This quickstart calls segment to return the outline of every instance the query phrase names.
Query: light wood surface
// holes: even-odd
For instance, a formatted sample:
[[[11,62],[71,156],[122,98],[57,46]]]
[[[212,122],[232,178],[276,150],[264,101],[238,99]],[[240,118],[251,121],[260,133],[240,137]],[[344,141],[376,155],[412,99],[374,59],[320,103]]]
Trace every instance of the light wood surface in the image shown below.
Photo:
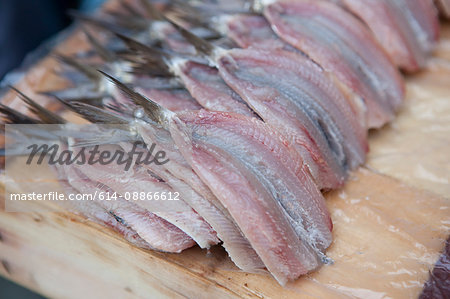
[[[423,72],[407,79],[408,95],[403,108],[394,122],[381,130],[372,132],[370,139],[371,150],[366,166],[355,172],[343,189],[325,195],[334,221],[334,241],[327,253],[335,262],[282,288],[268,275],[243,273],[234,266],[221,248],[216,247],[207,252],[196,247],[179,254],[166,254],[134,248],[113,232],[55,206],[53,213],[10,213],[0,210],[0,275],[47,296],[61,298],[111,298],[152,297],[226,298],[230,297],[267,298],[413,298],[418,296],[450,232],[450,94],[450,25],[443,26],[443,37],[434,57]],[[16,86],[45,104],[52,105],[51,100],[34,94],[35,91],[61,86],[65,83],[51,73],[57,64],[50,58],[46,58],[29,72]],[[57,49],[65,53],[73,53],[87,44],[80,34],[75,34]],[[24,109],[13,94],[7,94],[2,102]]]
[[[368,166],[376,170],[401,180],[415,187],[428,190],[449,198],[450,194],[450,23],[445,23],[442,27],[442,37],[433,57],[428,62],[426,69],[417,75],[407,77],[407,98],[396,120],[382,129],[371,133],[370,144],[371,149],[368,158]]]

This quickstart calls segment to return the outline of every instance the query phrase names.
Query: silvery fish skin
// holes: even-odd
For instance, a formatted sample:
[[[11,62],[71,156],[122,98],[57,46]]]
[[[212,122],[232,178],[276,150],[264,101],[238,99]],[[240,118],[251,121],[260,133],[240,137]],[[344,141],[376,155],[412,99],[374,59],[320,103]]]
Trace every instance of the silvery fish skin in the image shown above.
[[[364,152],[368,150],[367,141],[367,132],[365,122],[365,108],[359,101],[355,100],[355,95],[351,93],[347,93],[339,87],[339,82],[336,82],[336,78],[316,67],[315,75],[310,75],[309,80],[318,88],[310,93],[315,95],[315,101],[319,103],[322,102],[322,107],[327,110],[327,114],[334,115],[332,121],[337,124],[342,132],[348,131],[351,127],[352,132],[348,132],[345,139],[348,144],[356,135],[359,140],[360,145],[357,145],[360,157],[356,161],[351,167],[353,168],[357,166],[361,163],[361,156],[364,157]],[[243,48],[256,48],[278,50],[286,50],[304,56],[300,51],[294,48],[277,37],[264,17],[256,15],[242,15],[227,16],[221,20],[227,28],[226,33]],[[304,57],[296,57],[298,61],[306,64],[311,63]],[[345,120],[346,124],[340,123]]]
[[[177,227],[190,236],[203,248],[207,248],[219,242],[215,232],[207,222],[183,201],[171,201],[176,205],[150,201],[140,202],[136,205],[120,198],[113,204],[103,201],[92,202],[93,207],[89,209],[89,205],[77,205],[73,207],[76,211],[83,213],[87,216],[110,226],[140,246],[170,252],[179,252],[187,247],[180,248],[179,246],[192,245],[186,240],[178,244],[168,244],[161,247],[161,243],[180,242],[180,234],[175,230],[175,237],[171,240],[166,238],[159,241],[160,236],[156,234],[152,235],[151,230],[145,231],[141,221],[136,216],[147,214],[153,218],[155,224],[160,225],[164,224],[163,228],[171,229],[162,220],[166,221]],[[122,194],[131,190],[146,192],[150,191],[172,192],[171,186],[157,180],[141,168],[137,170],[128,172],[113,164],[109,164],[98,167],[91,165],[73,166],[63,166],[56,168],[64,186],[74,192],[92,193],[96,190],[100,192],[116,192]],[[42,122],[64,123],[66,120],[59,119],[57,115],[40,106],[17,90],[29,106],[34,108]],[[101,213],[101,209],[108,210],[104,213],[112,213],[123,220],[122,226],[116,223]],[[101,150],[115,151],[119,146],[101,145]],[[140,231],[140,235],[146,235],[146,243],[135,236],[134,230]],[[132,144],[122,145],[129,149]],[[252,263],[246,261],[247,265]],[[81,131],[79,136],[83,136]],[[121,218],[126,216],[126,220]]]
[[[282,40],[274,33],[267,20],[263,16],[257,15],[240,14],[231,16],[227,15],[216,18],[214,22],[223,29],[223,33],[230,37],[233,40],[242,48],[281,49],[288,51],[297,53],[304,56],[304,53],[288,44]],[[341,82],[332,73],[326,73],[341,92],[340,96],[346,99],[346,104],[339,100],[337,102],[341,109],[342,117],[353,123],[352,126],[359,133],[355,133],[361,138],[366,139],[366,120],[367,108],[364,104],[361,98],[351,91],[345,84]],[[348,107],[353,113],[348,114]]]
[[[187,90],[183,88],[175,89],[150,89],[138,87],[136,90],[144,95],[149,98],[153,100],[162,106],[174,112],[186,110],[198,110],[202,108],[202,107],[191,95]]]
[[[307,61],[295,53],[280,52],[267,53],[260,62],[265,64],[264,59],[269,59],[273,64],[265,66],[268,73],[247,78],[241,83],[239,79],[233,83],[227,75],[227,68],[219,66],[219,73],[227,84],[246,101],[249,106],[267,122],[274,125],[286,135],[297,140],[298,145],[321,188],[334,188],[342,184],[347,168],[353,168],[363,162],[367,148],[364,128],[353,123],[350,127],[357,131],[350,133],[342,125],[340,130],[332,123],[330,114],[340,110],[341,115],[347,113],[346,120],[351,112],[344,112],[346,105],[339,104],[341,110],[334,109],[337,103],[330,101],[327,113],[320,113],[325,112],[324,107],[316,103],[311,97],[318,97],[317,90],[327,93],[323,87],[314,90],[310,84],[309,90],[305,90],[305,85],[311,77],[317,76],[320,70],[311,63],[308,68],[302,65],[295,60]],[[281,92],[290,92],[290,96],[286,94],[278,100],[286,100],[280,105],[291,105],[292,111],[275,112],[276,108],[266,109],[269,106],[257,107],[255,102],[262,100],[261,93],[249,97],[246,86],[254,79],[271,81],[274,85],[281,84],[278,79],[271,75],[277,66],[280,69],[291,64],[297,65],[302,71],[297,72],[297,77],[302,77],[303,87],[296,83],[281,87]],[[154,56],[153,51],[135,41],[122,37],[128,45],[142,55]],[[170,57],[169,65],[176,71],[180,72],[181,67],[191,63],[186,59]],[[347,137],[346,144],[357,145],[352,149],[343,150],[343,143],[342,133]],[[288,61],[282,66],[278,66],[275,58],[269,58],[272,54],[280,56],[280,60]],[[206,89],[194,81],[192,88]],[[258,53],[251,52],[247,57],[251,59],[252,55],[261,56],[262,52]],[[296,95],[305,97],[303,101],[294,101]],[[280,70],[277,74],[285,78],[284,70]],[[297,113],[297,115],[286,118],[289,113]],[[354,133],[360,141],[352,142],[355,138]],[[223,53],[231,53],[238,50],[230,50]],[[208,107],[213,110],[221,110],[216,107]],[[209,67],[200,68],[203,72]],[[241,50],[247,53],[253,50]],[[335,120],[342,117],[334,116]],[[321,85],[316,79],[316,85]],[[255,65],[253,70],[260,66]],[[334,98],[340,101],[340,97]]]
[[[304,0],[291,2],[279,1],[264,7],[264,14],[279,37],[303,52],[329,72],[334,74],[343,82],[364,99],[368,110],[368,127],[373,128],[380,127],[394,118],[394,113],[404,98],[404,84],[400,75],[367,29],[353,16],[332,3],[321,1],[313,1]]]
[[[369,27],[386,52],[387,52],[394,63],[405,71],[412,72],[416,71],[423,67],[428,54],[433,48],[439,36],[439,27],[437,15],[431,0],[415,1],[388,1],[384,0],[380,1],[366,0],[361,1],[351,0],[342,0],[342,5],[363,20]]]
[[[222,32],[234,41],[242,48],[255,47],[265,49],[282,49],[290,51],[296,51],[301,52],[292,46],[280,39],[275,33],[270,26],[270,23],[261,15],[238,14],[236,15],[224,15],[213,18],[212,21],[220,28],[222,28]]]
[[[204,15],[205,9],[202,5],[198,5],[194,11],[185,10],[180,13],[184,18],[199,18],[212,24],[210,26],[214,28],[227,37],[235,42],[239,47],[246,48],[277,49],[283,49],[289,51],[294,52],[304,56],[306,55],[300,51],[279,38],[275,33],[266,19],[260,15],[239,13],[237,14],[223,14],[220,6],[215,9],[214,13]],[[344,95],[348,105],[351,109],[353,113],[353,118],[357,123],[355,125],[365,130],[367,113],[367,108],[361,98],[351,90],[333,74],[328,74]],[[215,110],[228,111],[220,109],[211,109]],[[185,15],[188,13],[192,14],[192,16]],[[207,105],[203,107],[209,108]]]
[[[137,192],[146,194],[149,192],[169,195],[174,193],[173,189],[164,182],[159,181],[153,177],[144,169],[136,166],[126,172],[119,166],[112,163],[99,167],[92,165],[83,165],[80,169],[90,180],[95,181],[109,187],[113,191],[125,197],[126,193],[131,194]],[[177,227],[193,239],[202,248],[207,248],[218,243],[217,235],[207,222],[183,201],[183,194],[179,194],[180,200],[172,201],[139,200],[135,201],[136,205],[146,210],[167,221]],[[100,146],[100,151],[114,152],[121,147],[109,145]]]
[[[201,109],[201,107],[185,88],[176,88],[160,89],[148,87],[135,86],[136,90],[162,106],[172,111],[195,110]],[[131,113],[139,107],[132,103],[128,98],[124,97],[118,89],[114,86],[109,88],[109,96],[114,98],[113,105],[119,105],[123,109]],[[103,103],[108,103],[108,101],[104,99]]]
[[[96,204],[123,220],[124,223],[138,234],[142,239],[146,241],[150,248],[158,251],[178,253],[195,245],[195,241],[174,225],[133,203],[122,198],[112,201],[102,200],[95,201]],[[86,194],[93,194],[96,190],[99,192],[108,192],[113,193],[112,189],[97,181],[91,180],[85,173],[87,165],[80,166],[76,165],[63,165],[58,167],[62,169],[68,184],[81,193]]]
[[[202,179],[211,189],[229,212],[273,276],[282,284],[314,269],[320,265],[316,250],[323,250],[330,245],[332,224],[322,196],[310,177],[297,152],[288,146],[288,142],[262,122],[256,119],[236,114],[220,112],[208,112],[203,110],[199,112],[185,112],[177,114],[172,120],[171,133],[181,152]]]
[[[184,188],[189,187],[189,194],[201,196],[201,200],[197,197],[191,199],[198,201],[195,206],[191,206],[203,217],[204,217],[217,233],[218,237],[223,241],[223,245],[232,260],[240,269],[251,272],[263,269],[264,265],[256,253],[233,220],[228,211],[218,200],[208,187],[186,161],[175,144],[172,137],[167,129],[147,124],[140,124],[137,129],[146,144],[157,144],[156,150],[162,149],[167,155],[169,162],[163,165],[167,172],[165,175],[161,170],[152,169],[161,177],[172,177],[171,181],[180,181],[185,183]]]
[[[145,166],[156,174],[176,191],[183,195],[183,200],[209,223],[216,233],[218,238],[223,242],[222,246],[225,248],[233,262],[242,270],[250,272],[256,272],[263,269],[264,265],[246,239],[242,235],[239,229],[227,211],[208,189],[208,193],[203,197],[198,191],[194,190],[190,184],[192,180],[184,180],[174,175],[162,165],[153,164]],[[125,149],[130,149],[131,145],[128,143],[120,145]],[[197,177],[194,173],[191,177]],[[207,188],[206,185],[203,189]]]
[[[109,76],[108,78],[114,82],[130,99],[134,99],[135,104],[150,105],[150,109],[153,113],[153,124],[140,121],[129,123],[134,126],[144,142],[148,145],[155,144],[155,151],[164,150],[169,161],[159,167],[152,165],[151,170],[155,172],[159,177],[166,178],[168,183],[176,186],[192,196],[187,198],[191,207],[203,217],[213,228],[217,232],[217,236],[223,241],[223,245],[233,262],[241,269],[250,272],[254,272],[263,269],[264,265],[260,259],[229,214],[227,210],[217,199],[211,191],[198,176],[180,153],[172,138],[168,129],[168,121],[174,114],[174,113],[137,93],[115,79]],[[130,145],[121,144],[122,147]]]
[[[283,66],[299,65],[296,61],[299,57],[294,53],[280,50],[263,53],[263,50],[251,49],[242,50],[238,49],[227,50],[215,47],[182,28],[178,26],[178,30],[191,42],[196,46],[197,50],[207,56],[218,69],[221,76],[224,80],[264,121],[273,126],[294,143],[308,166],[320,188],[335,188],[343,183],[346,173],[346,167],[342,153],[341,142],[336,142],[334,149],[329,144],[321,125],[315,119],[316,117],[311,115],[314,109],[307,109],[308,101],[303,102],[298,100],[301,96],[312,97],[296,83],[291,84],[291,80],[283,85],[281,78],[287,77],[279,62],[285,62]],[[306,77],[311,75],[318,69],[312,69],[301,65],[299,70],[289,70],[294,77],[301,78],[300,82],[307,83]],[[239,67],[235,61],[236,57],[232,57],[233,53],[239,53],[243,55],[242,63],[249,62],[245,67]],[[239,73],[242,77],[236,78],[234,72]],[[272,93],[267,93],[271,87]],[[278,98],[272,92],[277,92]],[[263,60],[267,58],[270,63]],[[275,69],[277,74],[273,76]]]
[[[330,114],[314,99],[325,95],[324,90],[314,83],[310,79],[321,75],[320,70],[316,65],[306,59],[300,60],[298,56],[293,53],[281,50],[244,49],[246,50],[233,49],[216,57],[220,74],[224,79],[249,105],[267,123],[275,128],[291,142],[302,156],[309,168],[319,188],[330,189],[336,188],[343,183],[351,154],[347,155],[343,149],[344,141],[341,133],[330,119]],[[353,141],[357,148],[356,153],[357,161],[351,163],[360,164],[364,160],[365,150],[359,146],[355,135],[352,133],[348,135]]]
[[[436,43],[439,39],[440,29],[437,10],[432,0],[421,0],[417,1],[399,0],[391,1],[403,14],[407,22],[412,29],[422,49],[426,55],[429,55],[434,48]]]
[[[126,72],[131,66],[129,62],[120,60],[103,64],[102,69],[113,70],[112,75],[127,83],[131,83],[139,92],[172,111],[201,109],[201,106],[197,102],[209,109],[221,111],[232,111],[249,115],[254,115],[250,108],[246,105],[234,91],[227,86],[217,73],[215,69],[210,67],[177,57],[175,61],[171,61],[169,65],[172,71],[189,91],[182,88],[173,88],[181,86],[171,86],[174,79],[169,77],[165,79],[168,88],[158,88],[157,83],[163,85],[163,78],[156,82],[156,78],[139,76]],[[47,93],[54,96],[68,100],[83,99],[81,100],[104,98],[110,96],[114,97],[122,106],[129,106],[130,102],[119,93],[115,87],[106,80],[94,78],[94,81],[68,90],[64,90]],[[83,69],[90,69],[93,73],[94,67],[87,65],[83,65]],[[194,47],[183,40],[178,42]],[[174,37],[167,37],[167,41]],[[155,58],[163,60],[160,56]],[[144,64],[141,69],[146,69]],[[171,27],[179,35],[178,31]],[[189,93],[190,92],[195,98],[195,100]],[[172,24],[166,23],[169,27]],[[153,87],[150,83],[156,84]]]
[[[140,207],[128,202],[119,200],[119,201],[112,203],[100,201],[101,207],[110,211],[125,222],[130,228],[138,233],[149,245],[153,249],[171,252],[178,252],[193,245],[192,244],[193,240],[176,228],[169,225],[169,223],[153,214],[139,208]],[[225,226],[221,233],[228,235],[229,241],[226,247],[230,254],[239,254],[239,256],[234,255],[231,259],[247,271],[261,270],[264,266],[257,254],[253,255],[254,250],[245,238],[240,234],[241,230],[234,225],[234,221],[229,222],[228,217],[223,216],[215,223],[231,223],[231,225]],[[86,169],[71,167],[64,168],[67,181],[75,188],[85,193],[92,192],[96,190],[103,191],[111,189],[106,186],[96,181],[92,181],[85,173]],[[168,118],[173,117],[173,113],[160,106],[158,108],[163,115],[154,118],[161,124],[164,129],[165,124],[164,120]],[[195,177],[183,176],[179,170],[186,169],[183,167],[179,167],[173,171],[185,179],[195,180]],[[161,237],[157,232],[164,233],[166,238]],[[120,89],[127,90],[124,84]],[[136,94],[132,94],[131,98],[135,98]],[[157,103],[153,103],[154,107],[158,107]],[[195,185],[190,180],[190,186]],[[214,217],[219,216],[215,212]]]
[[[245,48],[280,49],[296,53],[305,57],[305,54],[279,38],[272,29],[269,22],[263,16],[254,14],[222,14],[202,17],[213,25],[211,25],[228,38],[235,42],[238,47]],[[344,106],[349,106],[353,113],[352,120],[355,120],[354,126],[359,127],[359,130],[366,130],[366,120],[367,108],[361,98],[350,90],[344,83],[339,81],[337,77],[330,73],[328,75],[341,91],[348,103]],[[201,10],[199,11],[194,11],[193,14],[201,18]],[[228,111],[220,109],[211,109],[213,110]],[[365,136],[367,133],[363,133],[361,136]],[[204,9],[202,6],[197,8]],[[209,107],[204,105],[205,109]]]
[[[174,82],[173,78],[158,78],[146,77],[142,75],[131,74],[126,71],[130,68],[128,62],[122,60],[118,60],[114,62],[105,62],[100,69],[112,70],[112,73],[123,81],[134,86],[135,88],[148,97],[153,99],[160,104],[169,109],[175,111],[200,109],[201,107],[190,95],[190,94],[179,85]],[[68,101],[83,101],[93,103],[97,101],[102,105],[111,102],[107,99],[113,97],[116,104],[121,105],[129,110],[132,103],[125,97],[123,97],[117,88],[102,76],[93,78],[87,83],[79,84],[72,88],[56,91],[44,92],[48,95]],[[83,66],[83,69],[90,69],[93,73],[96,66],[77,62],[76,63]],[[65,59],[75,60],[76,59],[67,57]]]
[[[232,89],[230,89],[220,77],[215,69],[183,59],[177,57],[176,61],[171,61],[169,66],[172,73],[182,80],[185,86],[196,100],[205,108],[220,111],[230,111],[250,115],[254,115],[253,113]],[[139,91],[156,101],[166,107],[172,110],[181,110],[177,107],[170,106],[170,97],[173,98],[180,93],[176,93],[169,90],[162,91],[155,88],[146,88],[145,81],[141,80],[143,84],[137,85],[136,75],[126,73],[125,70],[130,67],[130,63],[114,61],[102,68],[114,70],[113,75],[123,81],[141,87]],[[152,35],[153,39],[158,39],[164,43],[164,47],[179,54],[195,54],[195,48],[183,38],[181,34],[168,22],[159,20],[152,22],[152,27],[156,28],[157,36]],[[106,90],[106,94],[111,94],[116,97],[119,96],[108,85],[101,81],[95,90]],[[149,64],[139,67],[132,67],[133,71],[144,72]],[[186,108],[197,109],[194,105],[190,106],[188,102]],[[94,38],[90,37],[92,43],[97,44]],[[151,67],[152,71],[158,71],[158,68]],[[102,52],[106,52],[107,50],[99,46]],[[155,57],[159,60],[163,60],[163,57]],[[97,19],[89,18],[90,22]],[[163,96],[154,96],[155,93]],[[147,69],[151,75],[151,71],[148,67]],[[165,96],[169,97],[166,102]]]
[[[192,62],[187,59],[177,58],[170,61],[168,66],[173,74],[178,77],[194,98],[205,108],[220,111],[228,111],[240,113],[247,115],[255,115],[233,90],[228,87],[219,76],[214,68],[208,68],[207,66]],[[164,47],[173,51],[179,55],[196,53],[195,48],[183,38],[183,36],[169,22],[159,21],[152,26],[157,27],[158,36],[153,36],[164,43]],[[145,92],[145,85],[141,85],[141,91]],[[158,60],[164,60],[164,57],[154,57]],[[150,93],[144,92],[145,95],[152,98]],[[140,70],[145,70],[145,65],[140,68]],[[155,101],[158,102],[159,98],[155,97]],[[132,82],[134,80],[127,80]],[[120,76],[118,77],[123,80]]]
[[[169,162],[159,166],[153,164],[149,167],[157,176],[162,178],[171,186],[180,191],[187,203],[213,227],[233,262],[241,269],[250,272],[254,272],[263,269],[264,265],[259,258],[232,219],[228,212],[220,203],[187,163],[176,147],[168,131],[162,127],[152,124],[141,122],[137,122],[129,125],[135,126],[141,137],[149,145],[156,144],[155,151],[163,150],[169,159]],[[122,143],[121,146],[129,149],[131,145],[128,143]]]
[[[153,249],[178,252],[193,245],[193,241],[185,237],[183,242],[177,242],[183,239],[183,235],[178,234],[178,237],[173,239],[178,243],[173,246],[158,247],[157,244],[150,244],[139,235],[132,227],[113,211],[112,207],[102,202],[90,202],[90,204],[74,201],[69,202],[71,210],[81,214],[96,222],[112,228],[125,237],[128,241],[137,246],[148,249]],[[14,88],[20,97],[39,119],[35,119],[5,106],[0,111],[9,123],[28,124],[63,124],[67,121],[41,106],[33,100]],[[81,193],[90,194],[96,190],[104,191],[88,179],[75,171],[75,169],[68,166],[61,166],[59,167],[52,167],[59,179],[66,193],[76,194]],[[121,214],[133,214],[133,212],[126,208],[119,208]],[[166,227],[162,226],[161,228],[163,232]],[[67,145],[62,144],[63,148]],[[35,130],[39,130],[38,126]]]
[[[281,172],[291,180],[283,186],[290,186],[291,193],[305,194],[304,198],[294,198],[290,197],[275,199],[273,193],[269,193],[270,184],[261,185],[263,177],[269,180],[278,190],[282,190],[283,180],[274,180],[266,174],[256,177],[249,172],[251,168],[233,157],[221,152],[222,156],[225,160],[233,162],[233,169],[237,166],[240,173],[244,172],[246,178],[251,178],[251,185],[246,184],[249,193],[254,192],[255,185],[264,197],[259,197],[254,193],[249,202],[256,201],[254,208],[259,212],[255,214],[274,213],[278,215],[272,219],[272,224],[266,224],[277,230],[281,235],[273,235],[274,240],[281,238],[282,246],[289,244],[294,244],[278,257],[269,249],[265,249],[265,245],[269,241],[263,236],[271,230],[257,236],[247,229],[249,225],[247,217],[241,218],[236,212],[243,209],[239,207],[231,208],[229,200],[238,200],[238,197],[223,197],[226,193],[235,192],[231,189],[223,189],[219,192],[216,185],[207,183],[207,184],[219,199],[220,203],[226,208],[250,244],[264,263],[282,284],[320,265],[318,254],[331,243],[331,232],[332,224],[320,193],[309,176],[309,173],[297,152],[293,148],[286,149],[286,144],[275,138],[279,135],[263,123],[255,118],[246,117],[238,114],[230,114],[215,112],[210,112],[214,115],[230,115],[231,123],[237,131],[241,129],[245,131],[251,127],[256,130],[255,135],[251,135],[251,128],[247,136],[243,131],[235,133],[254,142],[246,150],[255,149],[258,154],[258,133],[263,133],[267,137],[265,151],[267,160],[273,161],[271,168],[283,159],[288,159],[284,162],[289,171]],[[182,112],[175,114],[154,103],[148,102],[159,116],[154,115],[154,119],[170,130],[171,136],[184,157],[204,182],[208,178],[203,171],[201,176],[198,171],[199,163],[193,163],[184,143],[189,138],[173,128],[174,121],[180,115],[196,118],[200,115],[196,112]],[[137,98],[136,93],[112,79],[124,91],[132,98]],[[201,167],[214,167],[210,159],[201,163]],[[265,197],[272,208],[261,206],[261,199]],[[306,221],[308,225],[303,226],[301,221]],[[285,244],[286,236],[291,240]],[[213,172],[217,175],[225,174],[220,172]],[[218,124],[219,117],[213,123]],[[303,215],[306,219],[299,219]],[[286,156],[282,153],[291,153]],[[280,227],[280,222],[285,223]],[[201,122],[206,118],[200,118]],[[306,241],[301,241],[302,237]]]
[[[189,91],[205,109],[217,111],[234,112],[249,116],[255,116],[254,113],[241,98],[238,94],[227,85],[220,76],[217,69],[201,64],[189,61],[177,66],[176,74],[180,77]]]
[[[357,54],[353,53],[347,54],[357,61],[358,55],[365,59],[360,59],[358,65],[352,68],[350,63],[340,65],[340,72],[336,78],[346,85],[351,88],[361,98],[366,101],[370,127],[379,127],[393,118],[393,110],[397,109],[400,101],[403,97],[403,84],[398,73],[367,31],[351,15],[339,16],[343,11],[328,12],[325,19],[330,18],[339,21],[327,26],[341,35],[339,40],[334,36],[322,36],[325,40],[333,38],[329,43],[336,43],[343,40],[347,42]],[[224,15],[215,15],[211,13],[204,18],[212,23],[221,33],[225,34],[235,41],[240,47],[279,48],[292,51],[293,46],[285,44],[277,38],[272,29],[277,31],[276,22],[273,21],[277,19],[275,7],[287,6],[287,1],[260,1],[258,9],[265,12],[265,16],[272,22],[272,28],[263,17],[246,14]],[[325,60],[323,67],[329,71],[328,65],[340,60],[337,56],[334,60]],[[197,13],[200,18],[205,9],[200,5]],[[317,28],[308,28],[309,32],[321,30],[323,23]],[[306,3],[310,8],[319,5],[323,6],[323,4],[310,2],[313,4]],[[361,68],[361,61],[363,64],[372,63],[371,67]],[[359,82],[360,78],[368,77],[364,82]],[[371,45],[363,48],[364,42]],[[334,75],[336,68],[329,72]],[[386,75],[391,79],[383,80]],[[294,23],[293,28],[299,28]],[[219,5],[216,10],[220,13]],[[299,2],[291,5],[299,5]],[[316,52],[322,52],[318,48]],[[287,37],[280,34],[282,38]],[[359,38],[359,42],[354,41]],[[390,85],[390,81],[395,82]],[[361,106],[358,102],[357,106]]]
[[[191,59],[180,57],[179,53],[175,54],[169,54],[151,49],[145,45],[127,37],[120,36],[128,45],[133,54],[141,57],[144,61],[148,60],[153,61],[157,60],[165,62],[165,66],[160,67],[167,68],[175,77],[179,78],[180,81],[201,106],[207,109],[218,111],[223,111],[240,113],[245,115],[256,116],[236,92],[231,89],[222,79],[215,68],[189,60]],[[191,46],[193,46],[184,40],[183,42]],[[143,68],[149,63],[144,63]]]
[[[195,241],[175,226],[150,212],[143,209],[134,204],[123,199],[119,199],[115,201],[108,201],[102,200],[96,201],[105,209],[112,212],[126,222],[130,228],[134,230],[141,238],[147,242],[152,249],[160,251],[178,253],[195,245]],[[87,176],[83,174],[83,168],[68,167],[64,165],[64,171],[67,178],[67,182],[81,193],[90,194],[96,191],[104,192],[107,190],[102,186],[100,188],[98,183],[90,180]]]
[[[122,235],[129,242],[138,247],[146,249],[151,249],[153,248],[132,229],[128,225],[125,221],[116,215],[111,211],[106,210],[102,206],[95,202],[86,203],[81,201],[68,201],[64,203],[64,207],[69,209],[73,212],[80,214],[90,220],[110,228]],[[59,182],[62,186],[66,194],[79,194],[79,191],[69,184],[64,169],[61,167],[55,167],[54,169],[58,176]]]
[[[108,98],[114,97],[117,103],[126,106],[130,104],[131,102],[122,97],[114,85],[96,70],[100,69],[107,72],[119,78],[123,82],[130,84],[149,97],[154,97],[156,101],[167,105],[167,108],[176,110],[189,109],[196,109],[201,108],[187,92],[182,90],[182,86],[178,81],[171,77],[167,77],[167,73],[162,72],[158,72],[151,76],[144,74],[133,66],[133,62],[121,57],[104,46],[93,36],[89,32],[85,30],[85,35],[97,55],[103,60],[102,65],[84,62],[76,58],[57,54],[54,56],[59,60],[69,67],[84,75],[81,79],[70,74],[76,87],[57,91],[46,92],[46,94],[67,101],[81,100],[84,101],[99,102],[99,105],[103,105],[108,102]]]

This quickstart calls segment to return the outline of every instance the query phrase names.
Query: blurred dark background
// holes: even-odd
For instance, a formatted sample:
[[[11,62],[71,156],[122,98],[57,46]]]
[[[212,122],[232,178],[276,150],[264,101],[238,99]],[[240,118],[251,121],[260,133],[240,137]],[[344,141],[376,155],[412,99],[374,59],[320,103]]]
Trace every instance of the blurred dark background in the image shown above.
[[[7,72],[19,66],[22,62],[27,53],[35,49],[44,41],[48,39],[69,25],[72,20],[67,14],[68,9],[76,9],[84,11],[91,11],[98,7],[105,0],[0,0],[0,82]]]
[[[72,20],[67,14],[68,9],[75,9],[87,12],[92,11],[99,7],[106,0],[0,0],[0,82],[8,72],[20,66],[27,54],[34,50],[45,41],[54,36],[59,32],[71,24]],[[0,299],[42,299],[43,297],[28,290],[23,288],[18,285],[0,277]]]
[[[5,279],[0,277],[0,298],[3,299],[45,299],[45,298],[22,287],[16,284]],[[5,0],[0,0],[3,1]]]

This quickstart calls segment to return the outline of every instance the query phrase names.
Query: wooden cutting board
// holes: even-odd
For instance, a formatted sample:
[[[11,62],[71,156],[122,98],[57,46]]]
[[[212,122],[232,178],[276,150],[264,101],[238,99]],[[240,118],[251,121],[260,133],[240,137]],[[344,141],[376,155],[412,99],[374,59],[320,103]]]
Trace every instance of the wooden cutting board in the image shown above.
[[[443,24],[442,40],[424,72],[407,78],[407,100],[396,121],[380,130],[370,133],[371,150],[366,165],[354,173],[343,189],[325,194],[334,224],[334,241],[327,253],[335,262],[282,288],[268,275],[243,273],[234,266],[222,248],[216,247],[208,251],[196,247],[179,254],[166,254],[135,248],[112,231],[52,205],[53,213],[10,213],[0,210],[0,275],[49,297],[68,298],[102,298],[159,297],[226,298],[231,297],[268,298],[413,298],[418,296],[450,232],[450,24]],[[40,102],[53,108],[55,104],[47,98],[35,94],[36,91],[60,87],[66,83],[52,73],[57,66],[54,60],[46,58],[36,65],[16,86]],[[78,32],[58,47],[59,52],[73,53],[86,47],[86,42]],[[10,92],[1,101],[23,110],[23,105]]]

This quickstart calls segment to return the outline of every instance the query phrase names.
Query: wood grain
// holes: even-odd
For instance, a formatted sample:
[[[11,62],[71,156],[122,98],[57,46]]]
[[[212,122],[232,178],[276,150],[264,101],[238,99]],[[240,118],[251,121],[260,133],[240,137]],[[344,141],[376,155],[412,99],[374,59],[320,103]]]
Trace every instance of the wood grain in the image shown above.
[[[238,297],[285,298],[294,296],[316,298],[373,298],[387,296],[395,298],[408,298],[417,296],[442,248],[449,229],[449,201],[424,191],[416,190],[390,178],[362,169],[355,173],[343,189],[327,194],[327,201],[334,223],[334,241],[327,253],[335,262],[282,288],[268,275],[241,273],[231,262],[221,248],[213,248],[210,253],[197,247],[178,254],[166,254],[138,249],[128,244],[108,229],[96,225],[70,213],[62,211],[51,213],[14,213],[0,212],[0,261],[8,266],[0,270],[0,274],[51,297],[73,298],[77,297],[104,298],[111,296],[130,297],[135,296],[149,298],[157,295],[175,298],[181,295],[189,297],[220,298]]]
[[[431,191],[450,199],[450,23],[443,23],[440,42],[433,57],[429,59],[426,69],[416,75],[407,78],[407,97],[404,104],[395,121],[380,130],[371,132],[370,141],[370,150],[367,165],[373,169],[399,179],[415,187]]]

